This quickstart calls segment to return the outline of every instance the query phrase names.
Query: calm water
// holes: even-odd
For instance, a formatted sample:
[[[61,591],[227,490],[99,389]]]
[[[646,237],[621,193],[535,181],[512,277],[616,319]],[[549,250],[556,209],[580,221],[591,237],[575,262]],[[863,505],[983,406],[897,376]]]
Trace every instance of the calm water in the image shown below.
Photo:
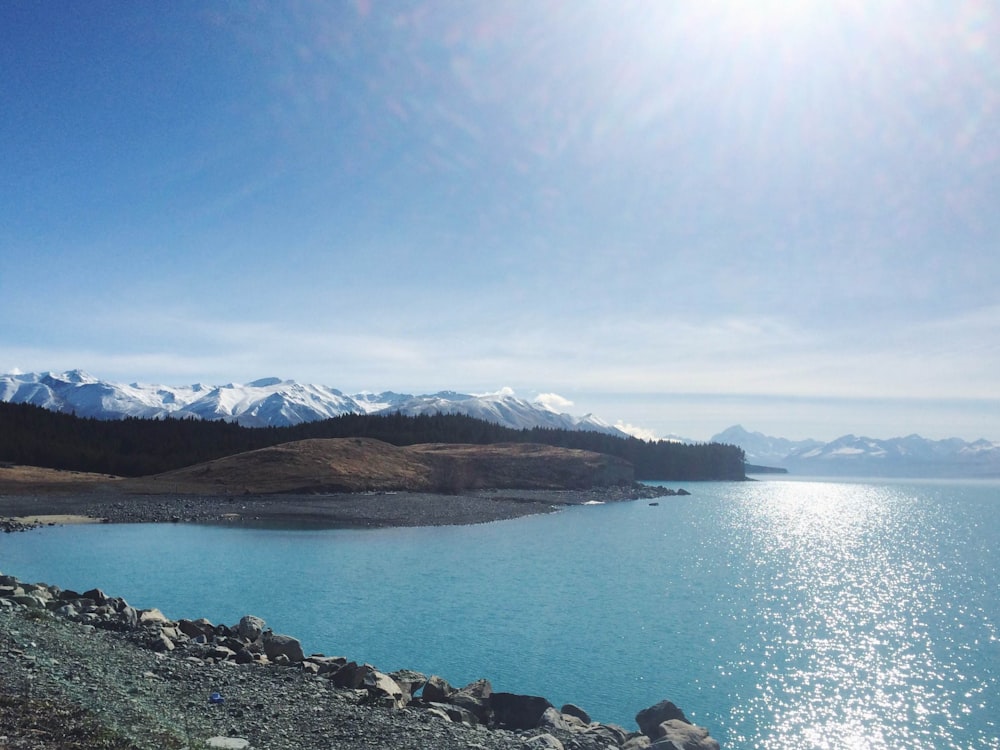
[[[62,527],[0,537],[0,571],[81,590],[96,585],[141,607],[157,606],[173,618],[202,616],[232,625],[246,612],[264,617],[275,631],[297,635],[308,649],[370,662],[386,671],[406,667],[442,675],[456,685],[488,676],[496,689],[541,694],[556,703],[576,702],[598,719],[633,728],[636,711],[666,697],[730,748],[1000,748],[1000,482],[828,482],[770,480],[754,483],[693,485],[691,497],[664,498],[656,508],[644,502],[575,508],[563,513],[472,527],[364,531],[270,530],[168,525]]]

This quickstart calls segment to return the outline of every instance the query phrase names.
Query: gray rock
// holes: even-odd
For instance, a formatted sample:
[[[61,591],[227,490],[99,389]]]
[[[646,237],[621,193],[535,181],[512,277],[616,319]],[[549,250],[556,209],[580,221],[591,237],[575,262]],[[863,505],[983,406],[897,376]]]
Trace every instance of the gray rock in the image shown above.
[[[523,743],[522,747],[526,750],[564,750],[564,746],[562,742],[552,735],[546,733],[529,738]]]
[[[168,618],[159,610],[155,608],[138,611],[138,621],[139,625],[160,624],[165,624],[170,622]],[[88,596],[87,598],[92,598]]]
[[[101,590],[96,588],[83,592],[82,597],[93,601],[98,605],[105,605],[108,599],[107,595]]]
[[[592,720],[589,714],[581,708],[573,704],[564,704],[560,710],[562,714],[576,717],[586,724],[590,724]]]
[[[18,594],[11,597],[10,598],[13,602],[29,609],[46,609],[46,602],[41,598],[33,594]]]
[[[237,632],[239,637],[251,643],[259,640],[264,632],[267,623],[261,618],[251,615],[245,615],[240,621],[237,627]]]
[[[544,710],[536,725],[538,728],[568,731],[571,729],[570,725],[558,710],[551,706]]]
[[[664,700],[639,712],[635,718],[641,732],[654,740],[659,738],[659,724],[669,720],[677,720],[690,724],[680,708],[668,700]]]
[[[250,743],[247,739],[221,736],[216,736],[206,739],[205,744],[208,748],[212,748],[216,750],[245,750],[250,747]]]
[[[623,745],[628,738],[629,732],[621,726],[613,724],[603,724],[597,723],[588,727],[584,736],[595,737],[617,747]]]
[[[290,662],[296,663],[304,660],[305,658],[300,641],[292,636],[283,635],[266,632],[263,637],[263,644],[265,653],[270,661],[277,661],[279,656],[283,656]]]
[[[187,619],[178,620],[178,629],[188,637],[194,639],[200,636],[208,639],[214,635],[214,630],[212,624],[204,619],[195,621]]]
[[[709,735],[709,731],[705,728],[676,719],[671,719],[662,723],[659,728],[661,736],[650,745],[651,750],[720,750],[720,744]]]
[[[465,709],[474,715],[480,724],[489,725],[492,719],[492,709],[490,703],[492,692],[491,683],[485,679],[480,679],[461,688],[450,695],[447,700],[448,703]]]
[[[644,735],[637,735],[626,740],[621,746],[621,750],[648,750],[652,744],[652,740],[648,737]]]
[[[410,702],[415,694],[427,683],[427,677],[423,673],[405,669],[392,672],[389,675],[399,686],[403,690],[406,703]]]
[[[391,677],[365,664],[367,668],[363,681],[363,685],[368,691],[372,702],[392,708],[402,708],[408,702],[409,694],[404,698],[404,691]]]
[[[543,714],[546,710],[553,707],[551,703],[543,697],[502,692],[492,693],[491,704],[496,724],[502,727],[514,729],[533,729],[538,727]]]
[[[441,677],[436,675],[432,675],[427,680],[422,690],[422,696],[425,701],[432,702],[445,703],[456,690],[448,682]]]

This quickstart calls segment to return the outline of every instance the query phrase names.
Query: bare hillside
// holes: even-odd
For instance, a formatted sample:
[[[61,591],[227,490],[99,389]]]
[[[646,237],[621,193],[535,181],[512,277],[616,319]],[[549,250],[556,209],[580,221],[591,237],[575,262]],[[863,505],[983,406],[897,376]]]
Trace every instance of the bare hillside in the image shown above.
[[[146,478],[121,480],[115,483],[122,491],[206,495],[235,494],[322,493],[406,490],[420,492],[455,492],[481,488],[576,489],[632,483],[632,467],[622,459],[586,451],[531,444],[458,445],[430,444],[402,447],[367,438],[303,440],[231,456]]]

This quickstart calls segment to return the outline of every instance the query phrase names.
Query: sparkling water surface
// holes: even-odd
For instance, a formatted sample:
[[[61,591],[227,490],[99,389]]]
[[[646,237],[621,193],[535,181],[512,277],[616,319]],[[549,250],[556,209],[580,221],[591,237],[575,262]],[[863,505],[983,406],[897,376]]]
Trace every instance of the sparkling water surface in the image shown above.
[[[181,525],[106,525],[52,528],[0,537],[0,570],[28,581],[42,581],[80,590],[96,586],[139,607],[160,607],[170,618],[203,617],[232,625],[249,612],[264,617],[275,631],[296,635],[308,650],[369,662],[386,671],[406,667],[440,675],[457,685],[487,676],[495,689],[544,695],[554,703],[577,702],[599,720],[633,728],[636,711],[667,697],[729,748],[1000,748],[1000,549],[1000,482],[817,481],[769,479],[760,482],[693,484],[688,497],[574,508],[556,514],[476,526],[362,531],[271,529]]]

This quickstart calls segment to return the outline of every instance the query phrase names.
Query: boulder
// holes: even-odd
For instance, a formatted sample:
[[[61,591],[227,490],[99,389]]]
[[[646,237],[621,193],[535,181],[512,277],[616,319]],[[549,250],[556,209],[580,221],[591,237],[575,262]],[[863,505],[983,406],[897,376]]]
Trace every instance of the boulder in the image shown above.
[[[138,625],[161,624],[169,623],[169,619],[157,608],[139,610],[138,617]],[[92,598],[89,593],[84,595],[87,598]]]
[[[404,669],[392,672],[389,675],[399,686],[403,690],[405,703],[409,703],[413,697],[427,682],[427,678],[424,674],[411,670]]]
[[[348,689],[357,689],[361,687],[364,677],[364,673],[361,667],[353,660],[342,665],[339,669],[332,673],[331,680],[336,687]]]
[[[677,720],[690,724],[680,708],[668,700],[664,700],[639,712],[635,718],[641,732],[651,739],[655,740],[659,738],[659,725],[669,720]]]
[[[237,664],[248,664],[254,662],[254,657],[253,653],[246,649],[242,649],[236,653],[234,659]]]
[[[457,690],[448,697],[447,702],[471,712],[480,724],[487,725],[491,723],[492,717],[492,709],[490,703],[492,692],[491,683],[485,679],[480,679]]]
[[[240,621],[237,627],[237,631],[238,637],[248,642],[254,642],[260,639],[264,632],[266,627],[265,621],[258,617],[251,615],[245,615]]]
[[[123,627],[130,630],[134,630],[138,627],[139,619],[138,611],[133,607],[127,604],[124,608],[119,611],[118,616],[119,620]]]
[[[33,594],[17,594],[9,598],[14,602],[28,609],[46,609],[46,602],[41,598]]]
[[[427,711],[439,716],[443,716],[453,723],[460,723],[469,726],[477,726],[478,722],[475,716],[467,710],[447,703],[431,702],[424,701],[423,704]]]
[[[705,728],[676,719],[664,721],[659,727],[660,736],[650,746],[650,750],[720,750],[720,744],[709,735],[709,731]]]
[[[172,640],[162,633],[157,633],[148,643],[149,648],[155,651],[165,652],[174,651],[175,646]]]
[[[586,724],[590,724],[592,720],[588,713],[581,708],[573,704],[564,704],[560,710],[562,714],[576,717]]]
[[[539,722],[546,709],[553,708],[552,704],[544,697],[501,692],[492,693],[490,702],[493,710],[494,720],[497,725],[505,728],[516,729],[533,729],[539,726]]]
[[[101,590],[96,588],[83,592],[82,597],[93,601],[98,605],[105,605],[108,599],[107,595]]]
[[[562,742],[552,735],[547,733],[534,736],[524,741],[522,747],[526,750],[564,750],[564,746]]]
[[[248,739],[222,736],[216,736],[207,739],[205,742],[206,747],[216,750],[244,750],[250,747],[250,743]]]
[[[404,691],[391,677],[365,664],[367,668],[363,680],[363,685],[368,691],[371,701],[379,705],[394,708],[401,708],[405,706],[409,698],[407,693],[404,699]]]
[[[304,660],[317,666],[316,674],[323,675],[328,675],[332,676],[348,663],[346,657],[331,657],[319,655],[313,655]],[[406,687],[401,682],[399,687]],[[391,676],[395,677],[395,672]]]
[[[182,619],[178,621],[178,627],[180,631],[190,638],[194,639],[201,636],[207,639],[214,636],[214,630],[213,625],[208,621],[203,618],[198,620]]]
[[[565,731],[570,731],[571,727],[569,723],[558,710],[551,706],[544,710],[536,726],[543,729],[549,729]]]
[[[296,663],[304,660],[305,656],[302,649],[301,642],[297,639],[291,636],[276,634],[268,632],[263,635],[263,644],[265,653],[270,661],[278,661],[278,656],[283,656],[290,662]]]
[[[585,732],[585,736],[598,738],[604,743],[616,747],[620,747],[625,743],[629,736],[629,732],[621,726],[613,724],[603,724],[597,723],[590,726]]]
[[[621,750],[648,750],[652,744],[652,740],[644,735],[640,734],[631,737],[624,742],[621,747]]]
[[[427,680],[422,690],[422,697],[425,701],[430,702],[445,703],[456,690],[448,682],[441,677],[436,675],[432,675]]]

